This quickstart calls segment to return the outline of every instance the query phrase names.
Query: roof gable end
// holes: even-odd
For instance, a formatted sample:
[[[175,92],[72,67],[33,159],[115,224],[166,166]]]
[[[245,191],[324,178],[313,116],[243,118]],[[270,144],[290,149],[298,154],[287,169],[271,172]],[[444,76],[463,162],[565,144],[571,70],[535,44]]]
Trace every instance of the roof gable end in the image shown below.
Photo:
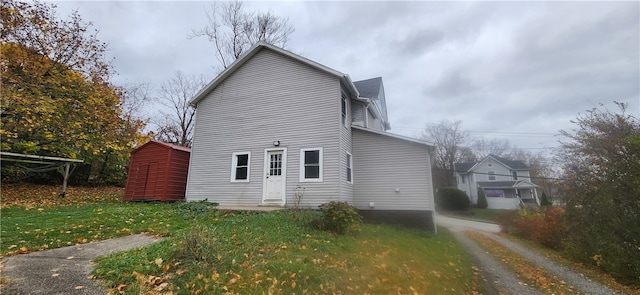
[[[237,59],[210,82],[194,96],[189,103],[195,106],[203,99],[214,89],[230,76],[245,63],[262,50],[271,50],[277,53],[310,66],[321,71],[340,78],[350,89],[349,89],[356,97],[359,96],[359,92],[348,75],[293,53],[273,45],[261,41],[253,46]]]

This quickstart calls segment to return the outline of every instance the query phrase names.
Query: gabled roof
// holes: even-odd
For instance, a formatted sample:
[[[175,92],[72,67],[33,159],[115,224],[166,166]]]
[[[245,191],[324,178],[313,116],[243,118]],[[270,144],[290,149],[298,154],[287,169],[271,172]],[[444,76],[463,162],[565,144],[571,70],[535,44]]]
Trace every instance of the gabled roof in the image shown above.
[[[147,146],[150,145],[159,145],[166,148],[183,151],[187,152],[191,152],[190,148],[172,144],[156,141],[150,141],[137,148],[131,153],[135,153]]]
[[[517,160],[510,160],[500,157],[496,155],[490,154],[489,156],[500,162],[509,168],[513,170],[529,170],[529,166],[524,163],[523,161]]]
[[[469,172],[475,168],[479,164],[484,161],[488,158],[492,158],[509,169],[514,170],[530,170],[529,166],[522,161],[518,160],[509,160],[498,156],[493,154],[490,154],[484,158],[480,161],[476,163],[455,163],[455,171],[458,173],[464,174]]]
[[[252,57],[262,50],[271,50],[284,56],[305,64],[321,71],[337,77],[344,83],[354,96],[358,97],[360,94],[348,75],[298,55],[286,50],[262,41],[253,46],[237,59],[201,90],[196,95],[189,103],[194,106],[203,99],[214,89]]]
[[[455,163],[455,171],[459,173],[466,173],[477,163]]]
[[[379,98],[382,81],[382,77],[378,77],[359,81],[352,82],[359,91],[361,97],[370,98]]]

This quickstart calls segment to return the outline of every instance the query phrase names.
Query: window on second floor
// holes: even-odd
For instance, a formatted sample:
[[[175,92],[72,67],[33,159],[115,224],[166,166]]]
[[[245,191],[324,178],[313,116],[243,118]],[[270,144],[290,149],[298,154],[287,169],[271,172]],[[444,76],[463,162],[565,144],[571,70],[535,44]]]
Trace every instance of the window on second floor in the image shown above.
[[[493,181],[497,180],[496,179],[495,171],[488,171],[488,180]]]
[[[516,171],[513,171],[512,174],[513,180],[518,180],[518,176]]]
[[[342,123],[346,128],[347,126],[347,98],[345,94],[343,92],[341,100],[341,117]]]

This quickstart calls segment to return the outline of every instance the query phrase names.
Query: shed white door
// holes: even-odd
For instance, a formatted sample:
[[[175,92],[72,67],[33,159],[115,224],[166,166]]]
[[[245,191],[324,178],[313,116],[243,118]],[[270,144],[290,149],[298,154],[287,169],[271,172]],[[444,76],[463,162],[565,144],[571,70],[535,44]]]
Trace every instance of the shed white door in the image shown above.
[[[265,176],[263,190],[263,203],[268,204],[284,205],[285,201],[286,164],[286,150],[279,149],[281,150],[267,150],[265,154]]]

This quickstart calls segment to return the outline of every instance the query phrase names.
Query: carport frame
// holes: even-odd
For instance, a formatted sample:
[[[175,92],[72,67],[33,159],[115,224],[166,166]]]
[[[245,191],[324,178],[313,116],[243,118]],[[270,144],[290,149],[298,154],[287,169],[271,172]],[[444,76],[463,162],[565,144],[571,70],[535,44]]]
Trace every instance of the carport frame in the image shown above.
[[[7,152],[0,152],[0,161],[10,161],[26,163],[45,164],[51,164],[51,161],[56,162],[63,162],[65,166],[64,172],[63,187],[59,197],[65,197],[69,175],[70,175],[70,167],[72,163],[84,163],[84,160],[66,158],[46,156],[32,155],[23,154]],[[26,158],[24,159],[15,159],[17,158]],[[36,160],[29,160],[34,159]]]

